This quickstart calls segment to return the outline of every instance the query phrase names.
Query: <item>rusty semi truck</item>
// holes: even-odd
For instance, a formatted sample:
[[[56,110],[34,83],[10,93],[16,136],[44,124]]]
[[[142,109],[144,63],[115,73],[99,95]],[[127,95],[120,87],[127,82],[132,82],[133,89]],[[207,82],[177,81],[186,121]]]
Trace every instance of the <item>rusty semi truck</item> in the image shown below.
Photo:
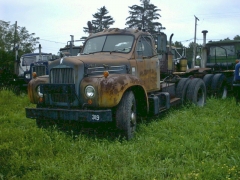
[[[133,137],[139,117],[145,117],[151,115],[157,115],[175,105],[179,105],[186,101],[193,103],[199,106],[204,106],[206,102],[206,88],[204,82],[201,78],[185,78],[173,74],[174,66],[172,52],[167,50],[167,36],[161,33],[157,34],[157,48],[156,50],[155,38],[149,33],[140,29],[126,29],[110,28],[98,33],[92,34],[87,38],[83,46],[80,56],[74,56],[64,57],[49,63],[49,76],[41,76],[31,80],[28,86],[28,94],[31,102],[36,104],[36,108],[26,108],[26,117],[36,119],[37,126],[42,126],[45,122],[52,121],[58,123],[59,120],[64,121],[74,121],[95,123],[112,122],[120,131],[123,136],[130,140]]]

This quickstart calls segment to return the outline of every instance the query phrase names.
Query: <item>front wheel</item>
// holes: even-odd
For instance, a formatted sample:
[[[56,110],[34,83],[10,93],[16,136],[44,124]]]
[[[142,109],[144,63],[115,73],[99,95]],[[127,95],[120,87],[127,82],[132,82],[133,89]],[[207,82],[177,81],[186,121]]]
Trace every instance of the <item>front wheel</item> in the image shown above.
[[[130,140],[134,135],[134,133],[136,129],[136,123],[137,125],[136,118],[137,120],[136,113],[137,109],[136,108],[136,102],[135,97],[132,91],[128,91],[126,92],[125,92],[118,106],[117,107],[115,116],[117,129],[118,128],[121,131],[123,136],[126,137],[127,140]]]

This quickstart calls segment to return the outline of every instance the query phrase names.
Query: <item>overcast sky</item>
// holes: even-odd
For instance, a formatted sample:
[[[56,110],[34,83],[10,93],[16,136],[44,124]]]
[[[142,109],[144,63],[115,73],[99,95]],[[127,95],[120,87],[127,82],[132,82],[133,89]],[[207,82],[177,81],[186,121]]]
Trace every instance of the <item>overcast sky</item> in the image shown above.
[[[25,27],[31,33],[36,33],[35,37],[39,37],[43,52],[56,54],[60,48],[65,46],[70,39],[70,35],[74,35],[75,40],[79,39],[83,36],[88,36],[83,31],[83,27],[87,27],[87,21],[92,20],[93,16],[101,7],[105,6],[109,13],[108,15],[112,16],[116,23],[110,27],[126,28],[125,23],[126,19],[129,15],[129,6],[135,5],[140,5],[140,0],[122,0],[118,1],[102,0],[40,0],[0,0],[0,20],[12,23],[13,24],[17,21],[18,26]],[[164,31],[168,37],[174,32],[173,41],[181,41],[186,47],[191,42],[193,42],[195,25],[195,15],[199,20],[197,23],[197,43],[202,44],[202,30],[208,30],[207,40],[218,40],[228,38],[233,39],[236,35],[240,35],[240,0],[150,0],[150,2],[159,8],[161,17],[159,21],[165,29]]]

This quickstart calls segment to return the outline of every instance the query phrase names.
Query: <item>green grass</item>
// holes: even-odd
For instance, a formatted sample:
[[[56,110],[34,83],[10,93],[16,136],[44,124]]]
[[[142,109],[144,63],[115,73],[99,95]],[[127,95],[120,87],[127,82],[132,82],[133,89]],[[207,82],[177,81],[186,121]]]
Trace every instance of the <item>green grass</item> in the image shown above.
[[[17,97],[13,93],[6,91],[0,91],[0,179],[52,179],[61,180],[96,179],[131,179],[144,180],[148,179],[152,180],[157,179],[219,179],[240,179],[240,118],[239,113],[240,107],[236,105],[233,98],[229,98],[224,100],[211,98],[207,100],[206,106],[202,108],[192,106],[188,106],[171,110],[164,115],[146,120],[138,125],[136,136],[130,141],[121,140],[117,137],[111,137],[111,133],[101,136],[97,133],[75,133],[60,131],[56,129],[41,129],[37,128],[34,120],[25,117],[25,107],[35,107],[29,101],[26,95]]]

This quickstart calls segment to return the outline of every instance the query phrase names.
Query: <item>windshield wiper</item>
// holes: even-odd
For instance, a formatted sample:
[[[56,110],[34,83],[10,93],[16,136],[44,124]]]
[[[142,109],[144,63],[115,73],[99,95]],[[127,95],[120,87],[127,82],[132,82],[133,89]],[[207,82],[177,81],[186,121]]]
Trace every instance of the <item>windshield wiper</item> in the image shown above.
[[[85,55],[94,54],[94,52],[89,52],[91,53],[80,53],[81,55]]]
[[[112,52],[129,52],[131,51],[127,51],[125,50],[130,50],[132,48],[130,47],[126,47],[128,48],[119,49],[115,49],[117,50],[110,51],[110,55]]]

